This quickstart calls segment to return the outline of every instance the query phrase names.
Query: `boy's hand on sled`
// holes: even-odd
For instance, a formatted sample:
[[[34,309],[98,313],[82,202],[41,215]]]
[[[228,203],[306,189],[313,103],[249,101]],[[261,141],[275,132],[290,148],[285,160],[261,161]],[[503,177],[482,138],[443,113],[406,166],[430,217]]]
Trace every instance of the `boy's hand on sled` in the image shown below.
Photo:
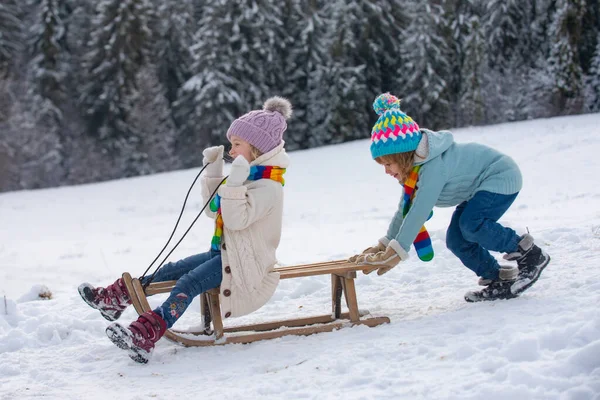
[[[223,170],[224,162],[223,158],[224,150],[224,146],[220,146],[215,146],[207,148],[203,151],[203,166],[206,166],[205,172],[208,177],[223,177]]]
[[[249,175],[250,170],[250,166],[248,162],[244,156],[240,155],[235,158],[232,164],[229,176],[226,181],[226,185],[232,187],[242,186],[247,179]]]
[[[382,251],[385,251],[386,247],[383,243],[379,242],[378,241],[378,245],[372,246],[362,251],[362,253],[360,254],[355,255],[349,258],[348,261],[352,263],[356,263],[356,262],[361,255],[375,254]]]
[[[392,240],[384,250],[374,254],[364,254],[358,257],[356,264],[372,267],[362,270],[366,274],[373,272],[376,268],[378,271],[378,275],[383,275],[396,266],[399,262],[408,259],[408,254],[399,244],[396,240]]]

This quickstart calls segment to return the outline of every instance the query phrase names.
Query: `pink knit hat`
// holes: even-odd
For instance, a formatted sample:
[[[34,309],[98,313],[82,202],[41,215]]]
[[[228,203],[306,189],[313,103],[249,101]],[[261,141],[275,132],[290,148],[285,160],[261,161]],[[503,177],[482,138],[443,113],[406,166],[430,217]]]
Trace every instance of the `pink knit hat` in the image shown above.
[[[275,96],[268,99],[264,104],[262,110],[254,110],[244,115],[233,121],[227,132],[227,138],[231,140],[231,136],[236,136],[246,141],[255,147],[264,154],[270,151],[279,145],[282,141],[283,134],[287,128],[286,120],[290,118],[292,114],[292,108],[291,104],[287,99]]]

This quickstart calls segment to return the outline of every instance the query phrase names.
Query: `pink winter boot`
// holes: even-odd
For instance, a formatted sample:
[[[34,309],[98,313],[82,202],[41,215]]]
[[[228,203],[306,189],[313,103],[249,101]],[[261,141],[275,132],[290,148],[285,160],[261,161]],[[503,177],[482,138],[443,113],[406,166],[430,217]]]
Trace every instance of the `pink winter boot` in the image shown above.
[[[118,347],[124,350],[127,350],[131,359],[139,363],[147,363],[156,343],[164,334],[167,328],[166,323],[160,316],[153,311],[148,311],[138,317],[137,321],[132,322],[128,328],[126,328],[116,322],[107,327],[106,333],[110,340]]]
[[[101,287],[95,288],[88,283],[81,284],[78,289],[79,293],[84,301],[91,307],[100,311],[101,315],[106,319],[110,321],[116,321],[131,302],[130,296],[121,277],[112,284],[104,288]]]

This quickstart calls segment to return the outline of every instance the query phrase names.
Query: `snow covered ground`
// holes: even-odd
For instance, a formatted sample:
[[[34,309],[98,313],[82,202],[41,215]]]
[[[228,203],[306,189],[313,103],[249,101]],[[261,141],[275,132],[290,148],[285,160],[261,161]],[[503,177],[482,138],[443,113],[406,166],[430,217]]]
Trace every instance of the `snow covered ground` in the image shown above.
[[[0,194],[0,398],[100,399],[185,398],[257,399],[566,399],[600,399],[600,113],[455,130],[456,141],[478,141],[510,154],[521,166],[526,186],[502,221],[522,232],[528,228],[553,259],[536,285],[518,299],[468,305],[463,299],[464,292],[477,287],[477,278],[444,247],[445,231],[453,209],[437,209],[428,224],[437,256],[431,263],[422,263],[414,256],[382,277],[361,275],[357,279],[359,306],[375,315],[388,315],[392,323],[374,328],[358,327],[306,337],[289,337],[246,345],[231,345],[208,348],[185,348],[161,339],[149,365],[137,365],[105,337],[106,320],[80,300],[76,288],[83,281],[106,286],[126,271],[140,275],[163,246],[170,233],[187,190],[198,169],[82,186]],[[291,153],[292,165],[286,174],[284,232],[278,255],[284,265],[344,258],[374,243],[384,234],[402,191],[369,156],[368,140]],[[231,322],[254,322],[327,313],[330,309],[330,280],[325,276],[282,281],[270,303],[256,313]],[[170,259],[206,250],[213,230],[210,219],[202,217]],[[179,232],[183,232],[202,206],[199,190],[194,190]],[[197,324],[198,308],[195,303],[180,322],[181,326]],[[132,308],[121,317],[127,323],[137,316]],[[39,291],[51,291],[52,300],[38,299]],[[162,299],[150,298],[153,306]]]

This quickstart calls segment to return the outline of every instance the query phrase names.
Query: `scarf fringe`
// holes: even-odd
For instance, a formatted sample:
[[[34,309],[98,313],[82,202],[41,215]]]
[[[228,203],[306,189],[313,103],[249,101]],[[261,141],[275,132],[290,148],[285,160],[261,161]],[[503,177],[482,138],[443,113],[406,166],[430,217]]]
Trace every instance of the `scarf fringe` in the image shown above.
[[[413,243],[418,256],[423,261],[430,261],[434,258],[434,253],[430,236],[424,225],[423,225],[420,230]],[[416,186],[418,179],[418,173],[421,167],[420,165],[413,167],[413,168],[408,177],[404,183],[404,195],[403,216],[405,217],[408,213],[412,204],[412,201],[416,193]],[[432,216],[434,211],[432,211],[427,219],[428,221]]]

